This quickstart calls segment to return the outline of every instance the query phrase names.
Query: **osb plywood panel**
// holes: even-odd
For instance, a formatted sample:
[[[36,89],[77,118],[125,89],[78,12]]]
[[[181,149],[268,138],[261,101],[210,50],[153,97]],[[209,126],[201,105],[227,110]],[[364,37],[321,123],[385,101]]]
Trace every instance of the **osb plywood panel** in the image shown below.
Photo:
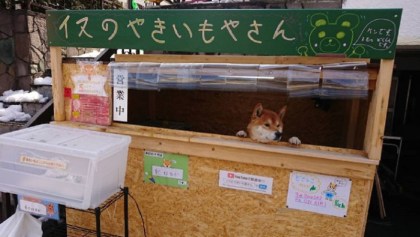
[[[139,204],[145,218],[148,237],[199,236],[283,236],[287,237],[316,236],[363,236],[372,182],[367,180],[353,179],[348,214],[346,218],[341,218],[285,208],[289,177],[291,170],[197,157],[189,157],[189,188],[185,190],[143,182],[143,149],[130,149],[126,180],[130,192]],[[218,185],[219,170],[225,170],[270,177],[274,178],[272,195],[267,195],[221,188]],[[123,236],[123,222],[122,203],[118,202],[113,206],[109,207],[101,217],[102,231]],[[93,215],[67,209],[67,220],[68,224],[94,228],[95,222]],[[130,236],[143,236],[141,221],[134,202],[129,200]]]

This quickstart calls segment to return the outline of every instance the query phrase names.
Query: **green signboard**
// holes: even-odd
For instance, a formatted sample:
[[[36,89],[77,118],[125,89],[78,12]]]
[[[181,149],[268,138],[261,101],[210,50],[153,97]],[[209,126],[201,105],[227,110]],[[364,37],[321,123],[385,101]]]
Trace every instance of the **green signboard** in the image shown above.
[[[50,46],[66,46],[153,50],[189,52],[231,53],[254,55],[289,55],[312,56],[331,55],[344,57],[383,58],[392,58],[394,57],[402,9],[365,9],[351,10],[337,9],[333,10],[319,9],[307,9],[303,10],[287,9],[253,9],[199,10],[92,10],[70,11],[47,11],[48,38]]]
[[[188,156],[184,155],[167,153],[156,152],[152,151],[144,151],[144,181],[147,183],[155,183],[168,186],[177,187],[183,189],[188,188]]]

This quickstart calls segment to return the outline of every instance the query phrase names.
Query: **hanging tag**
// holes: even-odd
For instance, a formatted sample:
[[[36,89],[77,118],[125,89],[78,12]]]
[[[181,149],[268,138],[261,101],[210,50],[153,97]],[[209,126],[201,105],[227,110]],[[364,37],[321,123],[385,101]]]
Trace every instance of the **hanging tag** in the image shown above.
[[[59,211],[58,204],[45,200],[34,198],[31,197],[18,195],[19,209],[22,211],[27,212],[34,215],[46,217],[50,219],[59,220]]]

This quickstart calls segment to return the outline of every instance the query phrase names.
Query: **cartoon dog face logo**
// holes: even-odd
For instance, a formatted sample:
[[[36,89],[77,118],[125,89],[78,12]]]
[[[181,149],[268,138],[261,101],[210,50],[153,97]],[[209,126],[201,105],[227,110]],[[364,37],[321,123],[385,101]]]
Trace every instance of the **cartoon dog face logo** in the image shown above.
[[[312,30],[310,34],[309,42],[311,47],[315,53],[325,53],[344,54],[351,48],[354,37],[353,33],[353,29],[359,24],[359,19],[357,15],[351,14],[344,14],[337,18],[336,22],[329,22],[328,18],[325,14],[316,14],[311,17],[311,24],[314,28]]]
[[[309,36],[309,47],[315,55],[324,54],[330,54],[347,55],[348,53],[353,54],[363,54],[365,49],[355,49],[351,50],[353,45],[352,44],[355,38],[353,30],[359,25],[359,16],[351,13],[344,14],[338,17],[335,21],[331,21],[326,14],[318,13],[311,16],[310,22],[313,27]],[[298,50],[301,55],[308,56],[308,48],[305,46],[301,46]]]
[[[330,191],[335,191],[337,187],[337,184],[336,183],[330,182],[327,189]]]
[[[325,194],[325,199],[331,201],[333,200],[334,196],[336,196],[337,193],[336,192],[337,184],[333,182],[330,182],[326,190],[323,191],[324,196]]]
[[[51,216],[54,215],[55,212],[54,205],[51,203],[47,205],[47,215]]]
[[[163,159],[163,167],[170,168],[172,164],[172,161],[171,160]]]

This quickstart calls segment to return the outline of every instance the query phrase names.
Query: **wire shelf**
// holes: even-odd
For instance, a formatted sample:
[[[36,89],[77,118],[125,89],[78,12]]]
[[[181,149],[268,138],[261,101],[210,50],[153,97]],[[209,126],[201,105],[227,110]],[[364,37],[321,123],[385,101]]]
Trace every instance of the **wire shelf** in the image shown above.
[[[96,237],[97,235],[97,234],[96,230],[92,230],[76,226],[71,225],[67,225],[67,237]],[[103,237],[121,237],[121,236],[105,233],[102,232],[101,235]]]
[[[48,226],[45,224],[43,224],[44,229],[45,229],[43,237],[94,237],[98,236],[98,230],[87,229],[87,228],[77,226],[64,223],[59,224],[55,223],[52,225]],[[66,208],[69,209],[94,214],[98,218],[100,218],[100,213],[122,197],[124,197],[124,190],[121,190],[113,195],[105,201],[98,207],[94,209],[90,209],[84,210],[68,207]],[[120,237],[122,236],[101,232],[100,231],[100,236],[105,237]],[[98,224],[98,219],[97,220],[97,226]]]
[[[105,201],[98,207],[94,209],[91,208],[86,210],[83,210],[70,207],[66,207],[69,209],[77,210],[78,211],[91,213],[95,214],[95,209],[99,208],[101,212],[110,206],[119,199],[124,196],[124,192],[123,191],[119,191],[110,197]]]

